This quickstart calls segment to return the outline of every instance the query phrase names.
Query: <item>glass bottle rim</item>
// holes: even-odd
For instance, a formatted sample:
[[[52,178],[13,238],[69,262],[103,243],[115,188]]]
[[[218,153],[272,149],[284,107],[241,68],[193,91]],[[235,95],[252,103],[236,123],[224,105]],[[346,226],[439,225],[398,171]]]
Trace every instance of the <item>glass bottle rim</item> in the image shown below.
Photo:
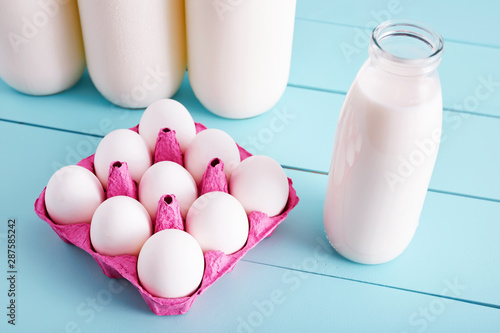
[[[374,30],[371,35],[369,51],[375,58],[382,59],[381,64],[390,66],[383,66],[391,72],[400,72],[394,74],[409,75],[421,75],[433,71],[439,64],[444,48],[444,41],[440,34],[434,29],[423,23],[412,20],[391,20],[380,23]],[[422,47],[426,48],[427,55],[423,56],[407,57],[396,54],[385,46],[383,44],[386,39],[395,37],[413,39]]]

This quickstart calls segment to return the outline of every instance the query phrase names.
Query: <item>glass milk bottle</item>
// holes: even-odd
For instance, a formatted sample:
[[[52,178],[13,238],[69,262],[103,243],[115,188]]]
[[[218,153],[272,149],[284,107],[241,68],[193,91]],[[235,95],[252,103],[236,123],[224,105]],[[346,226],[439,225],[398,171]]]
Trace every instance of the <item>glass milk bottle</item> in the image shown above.
[[[95,86],[104,97],[116,105],[127,108],[141,108],[146,107],[156,100],[173,96],[178,89],[184,77],[186,68],[186,58],[184,0],[127,0],[78,0],[89,74]]]
[[[296,0],[215,0],[186,0],[186,20],[188,55],[188,74],[193,91],[200,102],[210,111],[220,116],[230,118],[246,118],[256,116],[272,108],[278,101],[285,90],[288,81],[291,58]]]
[[[77,4],[76,0],[48,0],[44,1],[32,0],[13,1],[9,0],[0,0],[0,77],[11,87],[23,93],[34,95],[48,95],[58,93],[74,85],[80,78],[85,68],[85,59]]]
[[[369,47],[369,57],[359,71],[345,99],[337,126],[331,167],[329,173],[324,208],[324,225],[328,239],[337,252],[350,260],[367,264],[384,263],[397,257],[409,244],[416,230],[438,151],[442,122],[442,99],[440,82],[437,70],[443,51],[443,41],[440,35],[432,29],[420,23],[409,21],[389,21],[381,24],[373,31]]]

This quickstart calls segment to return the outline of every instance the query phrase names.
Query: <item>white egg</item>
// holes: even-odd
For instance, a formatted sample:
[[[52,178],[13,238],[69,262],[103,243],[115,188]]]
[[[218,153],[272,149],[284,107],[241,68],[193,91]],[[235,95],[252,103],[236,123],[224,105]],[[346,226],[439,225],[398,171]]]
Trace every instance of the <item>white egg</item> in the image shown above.
[[[146,141],[150,149],[151,153],[154,153],[156,141],[159,131],[163,128],[168,128],[175,131],[177,140],[183,153],[196,134],[196,128],[192,117],[186,108],[182,104],[175,100],[171,99],[160,99],[149,106],[144,112],[141,118],[139,126],[139,133]]]
[[[281,166],[273,159],[267,156],[259,155],[255,155],[243,160],[233,172],[229,185],[229,193],[235,197],[243,206],[248,214],[253,211],[259,211],[265,213],[269,216],[275,216],[281,213],[287,202],[289,193],[289,186],[287,177]]]
[[[138,196],[140,201],[148,211],[152,219],[154,220],[159,201],[162,196],[168,194],[174,194],[178,200],[182,217],[185,218],[189,208],[197,197],[197,187],[193,178],[186,169],[174,162],[168,161],[163,161],[155,164],[146,171],[139,184]]]
[[[109,133],[102,139],[97,148],[94,159],[94,166],[96,174],[106,190],[107,186],[108,178],[111,163],[116,161],[127,162],[130,174],[133,180],[138,183],[144,173],[152,165],[152,158],[148,146],[142,137],[135,132],[127,129],[118,129]]]
[[[95,251],[101,254],[110,256],[125,255],[138,255],[144,243],[153,234],[153,226],[149,215],[145,208],[135,199],[125,196],[115,196],[104,201],[96,210],[93,216],[90,229],[90,237],[92,245]]]
[[[156,233],[146,241],[142,248],[138,258],[137,269],[138,277],[141,284],[148,292],[157,297],[170,298],[175,298],[189,296],[199,287],[203,277],[205,263],[203,253],[199,245],[193,237],[187,233],[183,231],[175,229],[166,229]]]
[[[247,240],[249,231],[249,224],[247,216],[243,207],[234,197],[227,193],[214,191],[216,192],[209,192],[199,197],[190,208],[186,218],[186,231],[196,239],[204,252],[212,250],[218,250],[227,254],[231,254],[241,249],[245,244]]]
[[[45,197],[45,203],[47,211],[53,223],[62,224],[90,223],[93,215],[98,206],[105,200],[105,194],[100,182],[94,174],[85,168],[77,165],[70,165],[62,168],[55,172],[50,179],[46,188]]]
[[[198,133],[191,142],[186,150],[184,157],[184,164],[187,170],[192,174],[195,181],[199,184],[206,169],[211,160],[215,158],[218,158],[224,162],[224,172],[228,181],[234,168],[240,163],[240,156],[238,148],[236,144],[229,134],[219,129],[208,129]]]

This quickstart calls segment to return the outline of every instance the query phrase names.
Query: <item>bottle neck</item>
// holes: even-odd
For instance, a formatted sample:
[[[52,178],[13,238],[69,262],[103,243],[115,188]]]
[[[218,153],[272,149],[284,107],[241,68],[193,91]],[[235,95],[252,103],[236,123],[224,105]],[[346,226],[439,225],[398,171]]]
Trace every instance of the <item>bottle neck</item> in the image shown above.
[[[374,65],[394,75],[414,77],[415,76],[424,76],[429,74],[435,72],[441,60],[444,47],[443,39],[436,31],[425,25],[418,22],[406,20],[385,21],[375,28],[371,36],[369,48],[370,59]]]

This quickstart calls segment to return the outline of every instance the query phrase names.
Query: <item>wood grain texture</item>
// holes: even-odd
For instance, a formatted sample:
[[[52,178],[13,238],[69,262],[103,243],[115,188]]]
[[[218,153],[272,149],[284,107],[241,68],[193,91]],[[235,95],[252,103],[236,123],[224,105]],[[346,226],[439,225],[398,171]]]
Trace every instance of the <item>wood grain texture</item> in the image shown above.
[[[224,276],[199,297],[187,315],[157,318],[149,310],[137,291],[129,284],[106,278],[92,258],[77,248],[64,243],[33,212],[33,203],[56,169],[94,153],[100,138],[114,129],[132,127],[139,122],[143,110],[126,110],[112,105],[98,93],[87,74],[71,89],[53,96],[35,97],[17,93],[0,80],[0,144],[2,155],[0,166],[0,219],[5,221],[14,216],[19,222],[19,331],[63,332],[72,330],[84,332],[111,331],[196,331],[219,332],[298,331],[378,331],[393,332],[498,331],[500,327],[500,242],[500,65],[500,22],[498,18],[500,3],[488,0],[466,1],[355,0],[351,1],[298,0],[289,84],[282,98],[272,110],[258,117],[241,121],[220,118],[208,112],[194,97],[187,74],[175,98],[186,106],[195,120],[211,128],[222,128],[251,153],[272,156],[284,167],[302,201],[272,235],[246,254],[231,273]],[[326,240],[322,220],[322,212],[336,124],[345,95],[359,68],[367,56],[367,26],[384,18],[408,18],[423,21],[437,29],[445,38],[445,52],[439,68],[444,100],[443,139],[416,235],[402,255],[388,264],[369,266],[353,263],[336,254]],[[13,331],[2,319],[0,331]],[[7,279],[1,279],[0,290],[7,290]],[[0,230],[0,245],[5,244],[3,226]]]

